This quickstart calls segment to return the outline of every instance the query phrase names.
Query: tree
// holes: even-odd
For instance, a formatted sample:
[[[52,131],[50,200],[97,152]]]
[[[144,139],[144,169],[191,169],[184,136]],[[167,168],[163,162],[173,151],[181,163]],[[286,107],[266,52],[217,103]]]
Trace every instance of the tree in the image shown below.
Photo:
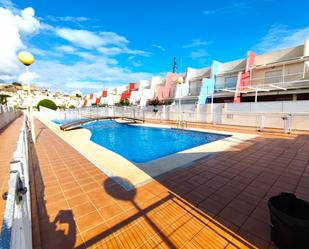
[[[57,106],[56,105],[52,100],[48,99],[44,99],[40,101],[37,106],[38,110],[40,110],[40,106],[48,108],[53,110],[57,110]]]
[[[157,106],[162,104],[161,100],[160,102],[158,98],[153,98],[155,99],[150,99],[147,101],[147,105],[153,106]]]
[[[130,104],[129,100],[125,99],[127,100],[120,100],[119,104],[122,106],[129,106]]]
[[[4,105],[5,104],[7,103],[7,98],[12,96],[5,94],[0,94],[0,104]]]
[[[13,82],[12,85],[15,86],[22,86],[22,84],[18,82]]]

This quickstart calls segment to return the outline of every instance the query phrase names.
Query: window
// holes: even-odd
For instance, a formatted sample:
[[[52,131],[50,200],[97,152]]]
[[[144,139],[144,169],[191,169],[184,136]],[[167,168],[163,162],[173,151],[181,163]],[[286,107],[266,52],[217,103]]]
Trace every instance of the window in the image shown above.
[[[189,94],[192,96],[198,96],[200,92],[201,86],[201,82],[199,81],[192,81],[194,82],[189,82]]]
[[[271,71],[265,72],[265,84],[269,84],[278,83],[282,82],[282,70],[274,70],[276,71]]]
[[[236,86],[237,80],[237,76],[228,76],[230,77],[225,77],[225,88],[235,88]]]

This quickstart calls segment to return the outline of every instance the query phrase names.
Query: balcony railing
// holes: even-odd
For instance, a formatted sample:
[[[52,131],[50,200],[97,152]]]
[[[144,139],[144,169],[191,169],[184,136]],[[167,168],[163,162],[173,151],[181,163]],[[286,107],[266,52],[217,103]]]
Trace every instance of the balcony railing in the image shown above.
[[[28,130],[26,117],[25,115],[22,128],[20,131],[17,147],[14,153],[13,158],[10,164],[10,172],[8,184],[8,192],[3,194],[3,198],[6,199],[6,204],[0,238],[0,249],[7,249],[16,248],[21,249],[32,249],[32,233],[31,210],[29,178],[28,142]]]
[[[244,81],[245,88],[246,86],[262,88],[276,88],[281,89],[279,88],[286,89],[308,87],[309,87],[309,73],[299,72],[296,73],[275,75],[270,77],[253,78],[250,80]]]

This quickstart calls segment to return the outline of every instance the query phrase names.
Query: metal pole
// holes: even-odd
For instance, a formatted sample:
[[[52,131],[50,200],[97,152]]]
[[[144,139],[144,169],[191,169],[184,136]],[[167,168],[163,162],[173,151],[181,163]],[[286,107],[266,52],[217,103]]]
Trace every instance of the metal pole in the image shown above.
[[[182,121],[182,117],[181,102],[181,83],[179,86],[179,101],[180,115],[180,123]]]
[[[255,103],[257,103],[257,96],[258,90],[256,88],[255,93]]]
[[[180,124],[180,84],[178,83],[179,88],[178,95],[178,113],[179,111],[178,116],[178,121]]]
[[[33,117],[33,114],[32,99],[30,87],[29,69],[29,68],[30,67],[26,66],[26,78],[28,90],[28,98],[29,110],[30,124],[32,139],[34,143],[36,142],[35,129]]]
[[[214,106],[213,97],[214,95],[212,91],[211,98],[211,122],[215,121],[214,120],[214,115],[213,104]]]

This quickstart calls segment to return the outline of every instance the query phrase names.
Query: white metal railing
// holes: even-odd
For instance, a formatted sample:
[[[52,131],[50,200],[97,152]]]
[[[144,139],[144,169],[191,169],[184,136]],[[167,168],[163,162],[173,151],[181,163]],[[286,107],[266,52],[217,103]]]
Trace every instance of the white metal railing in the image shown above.
[[[13,158],[10,164],[10,172],[8,184],[8,191],[3,196],[6,200],[6,204],[0,238],[0,249],[32,249],[32,232],[31,209],[29,178],[29,169],[28,146],[28,135],[27,118],[25,114],[22,128],[20,131],[17,147],[14,153]]]
[[[302,71],[297,73],[285,74],[280,74],[272,76],[257,77],[250,79],[244,80],[243,89],[236,89],[236,81],[230,84],[222,83],[216,83],[215,87],[215,91],[217,92],[229,90],[236,91],[234,90],[248,91],[252,90],[253,92],[255,88],[262,90],[284,90],[296,88],[300,88],[309,87],[309,73]]]
[[[276,128],[288,133],[292,130],[309,130],[309,112],[300,112],[292,111],[293,108],[283,108],[282,110],[270,112],[255,107],[256,111],[252,111],[250,107],[243,111],[231,110],[222,107],[220,108],[214,108],[213,113],[209,107],[208,110],[201,110],[198,108],[194,108],[189,111],[182,111],[181,114],[182,120],[188,123],[207,123],[215,125],[225,125],[244,126],[251,127],[258,130],[262,130],[266,128]],[[136,107],[101,107],[83,108],[78,111],[70,111],[71,114],[67,113],[66,116],[68,119],[73,118],[81,118],[90,116],[95,117],[96,115],[101,116],[130,117],[145,120],[158,120],[159,122],[168,121],[179,122],[179,111],[173,106],[168,106],[167,108],[155,107],[148,107],[143,109]],[[81,116],[77,117],[75,113],[82,113]],[[181,127],[185,127],[187,125],[181,125]],[[294,109],[299,109],[299,107],[295,107]]]
[[[257,87],[262,88],[266,88],[266,89],[270,87],[273,88],[282,88],[287,89],[295,87],[309,86],[309,75],[308,73],[300,72],[296,72],[298,73],[284,74],[283,74],[265,77],[255,78],[245,81],[245,86]]]

